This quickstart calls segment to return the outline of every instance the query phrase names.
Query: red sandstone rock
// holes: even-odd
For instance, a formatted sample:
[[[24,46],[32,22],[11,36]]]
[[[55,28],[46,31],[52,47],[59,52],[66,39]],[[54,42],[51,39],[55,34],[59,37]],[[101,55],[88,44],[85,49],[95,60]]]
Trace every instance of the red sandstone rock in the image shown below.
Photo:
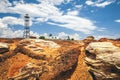
[[[8,79],[20,80],[25,79],[32,80],[36,79],[35,80],[39,79],[42,80],[49,80],[53,79],[57,76],[62,72],[72,69],[72,66],[76,64],[78,59],[78,55],[80,54],[79,45],[75,44],[71,42],[62,42],[62,41],[57,43],[52,41],[41,40],[37,39],[27,39],[20,41],[20,42],[17,47],[16,50],[17,52],[21,52],[22,54],[27,55],[33,59],[37,60],[38,62],[37,63],[33,61],[34,62],[29,62],[29,61],[22,67],[21,68],[19,67],[17,71],[17,74],[16,74],[12,76],[8,75],[9,76]]]

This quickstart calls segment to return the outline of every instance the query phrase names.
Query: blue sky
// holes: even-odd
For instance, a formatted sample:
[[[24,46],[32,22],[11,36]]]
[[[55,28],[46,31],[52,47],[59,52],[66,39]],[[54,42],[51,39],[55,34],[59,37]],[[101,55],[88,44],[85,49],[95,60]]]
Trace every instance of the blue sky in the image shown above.
[[[0,0],[0,37],[6,37],[10,38],[17,37],[23,37],[24,23],[24,16],[25,14],[29,14],[30,18],[30,32],[31,36],[38,36],[43,35],[47,37],[48,37],[49,34],[54,34],[52,35],[62,39],[67,38],[67,36],[70,36],[71,38],[78,39],[83,39],[87,36],[93,35],[91,36],[93,36],[97,39],[104,37],[111,38],[120,38],[120,0]]]

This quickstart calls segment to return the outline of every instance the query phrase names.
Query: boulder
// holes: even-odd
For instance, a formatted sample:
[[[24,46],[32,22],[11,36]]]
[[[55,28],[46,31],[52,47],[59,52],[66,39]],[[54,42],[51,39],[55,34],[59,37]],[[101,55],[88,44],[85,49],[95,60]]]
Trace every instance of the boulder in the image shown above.
[[[85,62],[88,66],[89,67],[88,69],[93,78],[93,80],[120,80],[120,48],[115,46],[110,42],[92,42],[94,43],[90,43],[86,48],[86,55]]]
[[[7,43],[4,43],[0,42],[0,54],[4,53],[9,51],[9,47]]]
[[[95,42],[96,41],[94,37],[93,36],[89,36],[87,37],[82,41],[87,44],[88,44],[92,42]]]
[[[92,36],[87,36],[87,38],[85,39],[90,40],[94,40],[94,37]]]
[[[26,39],[21,41],[20,42],[18,45],[17,49],[24,54],[26,54],[31,57],[38,59],[45,59],[43,60],[50,58],[48,57],[52,57],[56,54],[51,51],[56,51],[59,47],[60,49],[60,45],[59,45],[52,41],[48,41],[37,39]]]
[[[9,52],[10,48],[9,50],[9,44],[7,43],[0,42],[0,62],[1,62],[7,59],[9,56],[10,55]]]
[[[36,39],[25,39],[21,41],[20,41],[15,51],[17,51],[21,53],[30,57],[29,59],[31,60],[27,61],[27,64],[23,65],[23,67],[17,67],[18,70],[14,70],[12,71],[18,71],[13,73],[17,73],[13,75],[7,75],[9,76],[8,79],[11,80],[29,80],[52,80],[61,73],[66,71],[72,69],[73,65],[77,64],[78,56],[80,53],[80,45],[67,41],[66,42],[62,41],[52,41]],[[13,67],[12,69],[14,69]]]

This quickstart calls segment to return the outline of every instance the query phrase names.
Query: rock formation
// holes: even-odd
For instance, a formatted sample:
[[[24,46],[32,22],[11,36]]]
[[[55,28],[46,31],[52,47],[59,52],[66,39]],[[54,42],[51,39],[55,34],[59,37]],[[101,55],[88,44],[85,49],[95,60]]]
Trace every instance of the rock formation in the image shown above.
[[[1,42],[0,43],[0,62],[5,60],[9,55],[7,54],[9,51],[9,44]]]
[[[66,71],[72,69],[72,67],[76,64],[78,59],[78,55],[80,54],[80,45],[74,43],[69,41],[51,41],[36,39],[25,39],[21,41],[20,41],[17,46],[15,50],[13,52],[14,55],[10,56],[11,57],[5,60],[5,61],[0,63],[1,67],[0,65],[0,72],[1,73],[1,71],[7,71],[4,74],[0,74],[0,75],[0,80],[52,80],[61,73]],[[6,65],[7,63],[7,67]]]
[[[49,40],[31,39],[0,39],[0,42],[4,44],[1,48],[5,48],[6,42],[8,46],[7,45],[8,50],[0,54],[0,80],[120,80],[119,76],[120,74],[120,54],[120,41],[109,39],[111,40],[105,39],[101,40],[94,40],[92,39],[84,41],[79,41],[55,40]]]
[[[93,36],[90,36],[86,37],[83,41],[84,43],[89,44],[91,42],[95,42],[95,40]]]
[[[0,43],[0,54],[2,54],[9,51],[9,47],[7,43]]]
[[[89,44],[86,48],[86,55],[85,62],[89,67],[89,71],[93,78],[93,80],[120,80],[120,48],[115,46],[110,42],[93,42]]]

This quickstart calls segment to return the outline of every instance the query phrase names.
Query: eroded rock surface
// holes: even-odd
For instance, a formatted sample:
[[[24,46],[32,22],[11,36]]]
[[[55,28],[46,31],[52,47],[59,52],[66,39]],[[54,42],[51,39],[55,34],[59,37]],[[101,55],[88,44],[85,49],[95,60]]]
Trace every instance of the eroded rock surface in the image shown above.
[[[16,49],[15,48],[15,53],[18,54],[19,52],[24,55],[27,55],[29,58],[22,64],[23,63],[21,59],[20,62],[13,65],[10,65],[10,67],[8,71],[7,76],[9,80],[26,80],[24,79],[31,80],[51,80],[55,78],[57,76],[62,72],[69,70],[73,67],[72,66],[76,64],[78,59],[78,55],[80,54],[80,50],[79,47],[80,45],[70,42],[54,41],[56,42],[43,40],[35,39],[25,39],[21,41],[20,41]],[[14,73],[11,74],[11,73],[12,69]],[[16,65],[18,64],[18,68]]]
[[[120,48],[119,48],[115,46],[110,42],[93,42],[89,44],[86,48],[86,55],[87,57],[85,59],[86,64],[89,66],[89,71],[91,74],[93,78],[93,80],[120,80]]]
[[[9,44],[1,42],[0,43],[0,62],[5,60],[9,55],[7,54],[9,51]]]
[[[1,43],[0,41],[0,54],[2,54],[9,51],[9,47],[7,43]]]

